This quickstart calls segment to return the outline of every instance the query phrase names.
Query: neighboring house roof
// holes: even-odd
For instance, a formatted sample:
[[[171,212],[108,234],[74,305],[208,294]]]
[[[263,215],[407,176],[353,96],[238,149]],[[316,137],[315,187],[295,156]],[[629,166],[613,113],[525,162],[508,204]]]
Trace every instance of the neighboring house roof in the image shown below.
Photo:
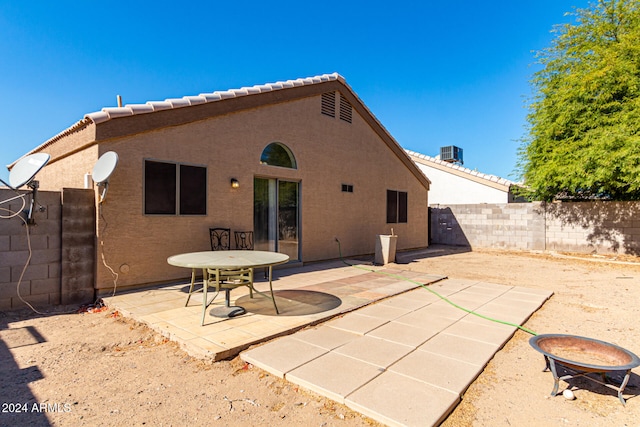
[[[96,126],[94,143],[118,137],[134,134],[164,127],[182,125],[216,116],[321,94],[330,91],[339,91],[369,124],[394,153],[428,190],[430,182],[397,142],[371,112],[350,87],[342,76],[336,73],[304,78],[200,94],[200,95],[167,99],[163,101],[150,101],[144,104],[128,104],[121,107],[107,107],[99,111],[87,114],[78,122],[45,142],[27,154],[41,151],[67,136],[82,130],[92,125]],[[135,120],[140,117],[149,118],[151,114],[158,115],[150,120]]]
[[[457,164],[448,162],[429,156],[405,149],[410,158],[415,162],[430,167],[453,174],[490,187],[508,192],[512,186],[517,185],[515,182],[493,175],[481,173],[477,171],[466,168]]]

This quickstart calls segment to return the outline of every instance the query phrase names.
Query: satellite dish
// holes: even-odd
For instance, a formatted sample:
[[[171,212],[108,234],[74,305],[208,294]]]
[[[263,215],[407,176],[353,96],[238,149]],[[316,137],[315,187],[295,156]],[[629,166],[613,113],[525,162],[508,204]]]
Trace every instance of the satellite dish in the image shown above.
[[[118,154],[112,151],[109,151],[100,156],[100,157],[94,166],[92,173],[92,179],[99,186],[104,186],[104,188],[100,198],[100,204],[104,201],[108,187],[108,181],[118,163]]]
[[[94,166],[92,173],[92,178],[95,183],[100,184],[107,183],[109,178],[115,169],[117,165],[118,161],[118,154],[112,151],[110,151],[103,154],[98,160]]]
[[[31,182],[37,173],[47,164],[50,159],[50,155],[45,153],[37,153],[25,157],[18,161],[11,170],[9,176],[9,186],[15,189],[19,188]]]
[[[0,179],[0,181],[15,191],[22,186],[27,185],[31,188],[31,201],[29,210],[27,216],[26,225],[32,225],[36,223],[33,220],[33,210],[36,203],[37,191],[39,187],[39,182],[33,179],[38,172],[47,164],[50,159],[50,155],[45,153],[37,153],[25,157],[21,159],[14,165],[9,174],[9,185]],[[17,196],[0,202],[0,205],[19,198],[24,198],[25,194],[18,194]]]

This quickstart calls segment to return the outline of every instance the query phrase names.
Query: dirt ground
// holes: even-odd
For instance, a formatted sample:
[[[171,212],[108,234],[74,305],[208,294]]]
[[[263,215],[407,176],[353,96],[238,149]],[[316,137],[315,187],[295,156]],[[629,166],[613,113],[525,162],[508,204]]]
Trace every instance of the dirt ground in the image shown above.
[[[82,426],[146,425],[153,426],[215,425],[226,426],[292,425],[307,426],[377,426],[375,422],[327,399],[306,391],[244,363],[239,359],[208,364],[189,357],[175,345],[141,325],[122,318],[112,310],[42,316],[24,310],[0,315],[0,426]],[[441,252],[402,267],[458,278],[465,278],[502,284],[553,290],[554,296],[526,322],[525,326],[538,333],[565,333],[594,338],[614,343],[640,355],[640,259],[631,257],[582,256],[577,258],[559,254],[493,251],[458,253]],[[575,400],[549,396],[554,382],[550,372],[543,372],[544,360],[529,344],[530,333],[518,331],[469,388],[462,401],[444,422],[443,426],[640,426],[640,368],[636,368],[626,389],[627,404],[623,407],[614,391],[584,379],[561,380],[560,391],[568,387],[574,390]]]

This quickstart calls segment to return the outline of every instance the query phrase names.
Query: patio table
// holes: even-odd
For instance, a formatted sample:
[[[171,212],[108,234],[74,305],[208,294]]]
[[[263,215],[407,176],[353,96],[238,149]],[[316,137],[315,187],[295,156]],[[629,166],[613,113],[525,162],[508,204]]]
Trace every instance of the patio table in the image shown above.
[[[219,271],[247,268],[259,268],[263,267],[268,268],[268,273],[269,285],[274,306],[277,314],[279,313],[273,294],[272,281],[272,266],[286,263],[289,259],[288,255],[276,252],[262,251],[238,250],[224,251],[208,251],[185,253],[171,256],[167,258],[168,264],[180,267],[191,268],[194,273],[196,269],[202,269],[203,273],[203,304],[202,323],[204,323],[205,312],[208,305],[207,300],[208,276],[207,269],[215,269]],[[230,307],[229,300],[229,292],[226,292],[226,308],[222,310],[224,313],[219,310],[212,314],[218,316],[230,317],[240,314],[238,311],[245,312],[241,307]],[[195,275],[192,273],[192,286]],[[216,283],[216,288],[219,289],[219,283]]]

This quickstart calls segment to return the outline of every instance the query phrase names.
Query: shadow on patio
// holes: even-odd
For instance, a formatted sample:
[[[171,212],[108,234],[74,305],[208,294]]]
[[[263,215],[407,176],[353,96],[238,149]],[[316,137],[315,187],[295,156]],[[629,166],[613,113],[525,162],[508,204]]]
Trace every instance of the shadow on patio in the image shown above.
[[[221,318],[210,316],[209,311],[214,307],[224,305],[224,294],[220,293],[208,308],[204,326],[200,324],[202,312],[202,293],[192,295],[189,306],[185,307],[189,286],[188,280],[176,284],[160,285],[103,298],[106,304],[126,316],[142,322],[171,340],[179,343],[187,353],[195,357],[216,361],[232,357],[252,345],[280,336],[289,334],[307,326],[316,324],[380,300],[418,287],[417,283],[430,284],[441,280],[445,277],[418,272],[400,270],[396,264],[384,267],[376,266],[361,260],[350,260],[351,267],[340,261],[321,262],[305,266],[274,270],[273,288],[280,314],[276,314],[272,302],[268,297],[268,281],[262,279],[260,274],[256,275],[255,288],[265,294],[256,293],[252,300],[248,294],[248,289],[241,287],[231,292],[231,304],[245,307],[247,314],[233,318]]]

